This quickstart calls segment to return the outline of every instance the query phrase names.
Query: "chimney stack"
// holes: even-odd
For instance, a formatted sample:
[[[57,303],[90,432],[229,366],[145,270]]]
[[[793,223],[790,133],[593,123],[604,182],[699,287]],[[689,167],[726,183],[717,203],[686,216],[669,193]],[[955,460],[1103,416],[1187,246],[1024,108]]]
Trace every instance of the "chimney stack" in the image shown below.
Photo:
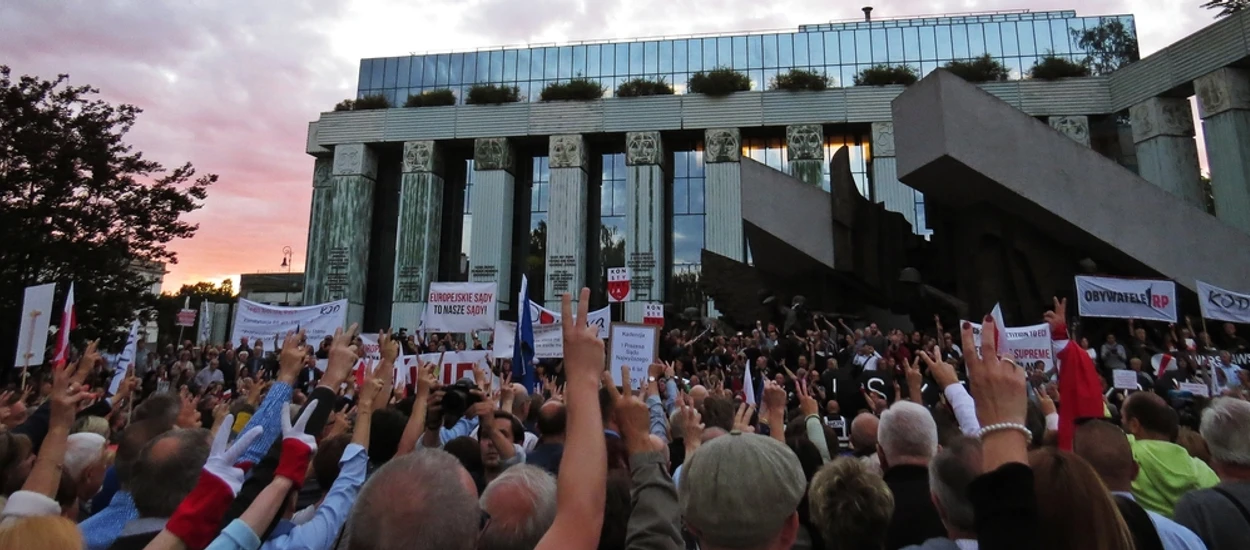
[[[866,6],[862,8],[864,14],[866,22],[871,22],[871,14],[874,8],[870,6]]]

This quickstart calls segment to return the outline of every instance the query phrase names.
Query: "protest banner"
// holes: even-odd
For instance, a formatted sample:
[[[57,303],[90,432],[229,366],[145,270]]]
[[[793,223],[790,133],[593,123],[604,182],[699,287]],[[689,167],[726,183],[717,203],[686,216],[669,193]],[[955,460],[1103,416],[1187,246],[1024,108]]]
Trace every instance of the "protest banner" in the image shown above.
[[[111,381],[108,390],[109,395],[115,395],[126,376],[128,370],[133,365],[137,351],[138,335],[140,324],[136,318],[132,323],[126,344],[119,358]]]
[[[644,307],[643,324],[662,327],[664,324],[664,315],[663,304],[657,303],[647,303]]]
[[[1163,280],[1128,279],[1106,277],[1076,276],[1076,282],[1079,316],[1117,318],[1163,321],[1173,323],[1177,322],[1177,303],[1175,282]]]
[[[1006,327],[1007,343],[1004,347],[1000,342],[1000,348],[1004,355],[1010,354],[1014,361],[1022,367],[1032,367],[1039,361],[1043,363],[1045,372],[1051,371],[1054,367],[1050,329],[1047,323],[1022,327]],[[981,341],[981,324],[971,323],[972,327],[975,345],[979,348]]]
[[[176,316],[176,325],[180,327],[190,327],[194,325],[197,317],[197,312],[193,309],[181,309]]]
[[[610,303],[617,303],[627,301],[631,293],[631,275],[628,267],[620,267],[618,268],[608,268],[607,273],[607,290]]]
[[[20,366],[39,365],[44,363],[55,288],[55,283],[27,287],[25,290],[15,365]]]
[[[545,308],[531,301],[531,319],[535,326],[552,324],[559,325],[563,316],[559,313]],[[600,339],[607,339],[609,335],[608,331],[611,324],[611,312],[610,305],[601,309],[589,312],[588,315],[589,323],[598,327]],[[576,303],[573,308],[576,309]]]
[[[647,378],[650,365],[657,359],[660,328],[653,325],[641,325],[618,323],[611,326],[609,342],[609,369],[616,384],[622,386],[621,368],[628,365],[633,389],[640,389]]]
[[[497,283],[468,283],[458,282],[456,283],[431,283],[426,307],[422,317],[422,331],[427,332],[468,333],[478,330],[491,330],[497,318]]]
[[[562,315],[531,302],[531,319],[533,320],[535,357],[541,359],[554,359],[563,357]],[[503,358],[513,357],[516,323],[508,321],[497,321],[494,326],[493,356]],[[608,339],[611,313],[610,306],[588,313],[589,322],[597,327],[601,339]]]
[[[1250,294],[1241,294],[1207,284],[1201,281],[1197,281],[1197,288],[1202,317],[1209,319],[1238,323],[1250,323]]]
[[[1118,369],[1113,371],[1114,389],[1137,390],[1139,389],[1137,372],[1132,370]]]
[[[346,319],[347,311],[347,299],[323,304],[294,307],[271,306],[240,298],[236,310],[234,325],[231,335],[231,342],[236,343],[242,338],[246,337],[253,341],[269,341],[293,331],[304,330],[308,342],[316,343],[328,336],[333,336],[335,330],[342,327]]]

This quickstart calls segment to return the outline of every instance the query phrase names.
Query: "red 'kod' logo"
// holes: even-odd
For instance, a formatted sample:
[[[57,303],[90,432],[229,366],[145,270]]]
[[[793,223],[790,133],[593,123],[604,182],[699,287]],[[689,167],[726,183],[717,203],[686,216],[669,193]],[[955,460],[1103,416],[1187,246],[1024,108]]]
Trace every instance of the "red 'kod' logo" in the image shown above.
[[[608,273],[607,289],[609,296],[611,302],[622,302],[629,298],[631,290],[631,285],[630,276],[628,268],[609,268]]]

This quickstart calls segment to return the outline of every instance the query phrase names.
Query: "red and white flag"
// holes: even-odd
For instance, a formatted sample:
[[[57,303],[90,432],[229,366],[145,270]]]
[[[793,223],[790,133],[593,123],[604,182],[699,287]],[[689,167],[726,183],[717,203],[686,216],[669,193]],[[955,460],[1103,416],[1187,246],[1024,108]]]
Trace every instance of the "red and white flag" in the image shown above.
[[[1004,348],[1004,345],[1010,345],[1006,330],[1006,325],[1003,319],[1000,302],[996,304],[990,313],[996,325],[996,330],[994,335],[995,349],[998,350],[1000,355],[1005,355],[1010,356],[1009,349]]]
[[[56,350],[53,357],[53,364],[63,364],[68,358],[68,352],[71,332],[76,328],[76,321],[73,286],[71,282],[67,295],[60,323]]]
[[[1151,362],[1156,372],[1155,377],[1158,378],[1163,376],[1168,370],[1177,370],[1177,365],[1172,355],[1168,354],[1157,354],[1152,357]]]

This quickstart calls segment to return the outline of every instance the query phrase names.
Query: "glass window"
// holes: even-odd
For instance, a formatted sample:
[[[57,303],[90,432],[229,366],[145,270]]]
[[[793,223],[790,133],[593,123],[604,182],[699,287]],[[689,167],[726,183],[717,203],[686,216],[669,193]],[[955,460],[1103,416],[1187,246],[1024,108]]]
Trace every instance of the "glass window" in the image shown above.
[[[838,33],[834,32],[823,32],[824,37],[825,63],[829,65],[836,65],[842,62],[842,57],[839,48]]]
[[[463,82],[467,84],[475,84],[483,82],[477,78],[477,62],[478,54],[474,52],[463,53]]]
[[[423,59],[422,87],[431,87],[435,85],[437,76],[437,58],[433,55],[426,55]]]
[[[441,54],[437,56],[437,65],[435,85],[439,87],[448,87],[450,68],[450,54]]]
[[[689,187],[688,178],[682,177],[674,178],[673,191],[673,214],[690,214],[689,201]]]
[[[1051,35],[1049,25],[1049,21],[1043,20],[1035,20],[1033,24],[1034,38],[1037,50],[1028,53],[1041,53],[1049,50],[1053,50],[1057,53],[1069,53],[1065,51],[1057,50],[1051,39]]]
[[[652,41],[643,43],[643,65],[642,74],[653,75],[658,73],[658,43]]]
[[[460,53],[450,55],[450,62],[449,79],[448,84],[453,87],[462,83],[463,69],[463,60],[464,54]]]
[[[629,75],[630,58],[629,49],[631,44],[623,43],[615,45],[616,56],[615,65],[615,69],[612,74],[615,75]]]
[[[385,66],[385,71],[383,83],[383,87],[388,88],[392,88],[396,86],[398,63],[397,58],[386,58],[384,62]]]
[[[903,29],[895,27],[886,29],[887,59],[892,63],[900,63],[904,61]]]
[[[778,35],[762,35],[763,49],[763,68],[776,68],[779,64],[777,43]]]
[[[888,50],[886,37],[886,33],[884,29],[871,29],[870,36],[872,47],[872,61],[875,63],[883,63],[888,61]]]
[[[673,263],[679,265],[693,265],[700,263],[703,245],[704,215],[675,215],[673,221]]]
[[[490,63],[489,80],[492,82],[503,82],[503,51],[500,50],[490,51]]]
[[[761,68],[763,65],[763,41],[761,35],[747,36],[747,63],[746,67],[751,68]]]
[[[787,69],[794,66],[793,43],[793,34],[782,34],[777,36],[778,40],[779,62],[777,67],[781,69]]]
[[[744,36],[732,37],[733,61],[733,67],[739,70],[743,70],[748,67],[747,58],[747,38]]]
[[[951,27],[952,33],[953,54],[955,59],[966,59],[972,56],[968,44],[968,30],[966,25],[954,25]]]
[[[710,70],[715,68],[720,65],[720,61],[717,56],[716,39],[712,38],[702,39],[703,57],[703,66],[701,70]],[[726,64],[730,61],[726,60]]]
[[[1000,27],[998,23],[988,23],[983,26],[985,35],[985,52],[990,54],[997,59],[1003,55],[1002,44],[1000,32]]]
[[[806,33],[797,33],[793,35],[794,63],[794,67],[806,67],[810,64],[810,60]]]
[[[902,60],[906,62],[916,62],[921,59],[920,48],[920,39],[919,28],[913,27],[900,29],[902,41]]]
[[[407,83],[408,87],[419,87],[421,83],[423,64],[421,57],[415,56],[410,59],[410,68],[409,79]]]
[[[527,49],[526,54],[530,56],[530,69],[529,80],[542,79],[545,73],[544,64],[544,55],[542,50]]]
[[[1046,51],[1037,47],[1033,30],[1033,24],[1026,22],[1022,22],[1017,25],[1018,41],[1020,52],[1022,54],[1032,54]]]
[[[843,86],[849,86],[853,84],[855,75],[859,72],[858,65],[840,65],[840,80]]]
[[[1004,22],[997,25],[1001,35],[1002,51],[1002,55],[1007,56],[1019,55],[1020,51],[1019,37],[1016,32],[1016,22]]]
[[[673,64],[672,71],[679,73],[685,73],[688,69],[688,40],[675,40],[673,43]]]
[[[858,57],[854,32],[850,31],[845,31],[838,33],[840,36],[840,64],[851,64],[856,63]]]
[[[928,57],[931,59],[935,58],[943,61],[952,59],[953,55],[952,47],[951,26],[938,26],[936,29],[936,56]]]
[[[825,52],[821,33],[806,33],[808,41],[809,61],[810,65],[817,67],[825,65]]]
[[[606,44],[601,46],[600,55],[600,74],[606,76],[610,76],[615,74],[614,68],[615,64],[615,46],[611,44]]]
[[[502,78],[502,82],[513,82],[517,80],[517,76],[518,58],[516,50],[507,50],[503,52],[504,54],[504,65]]]
[[[543,49],[545,58],[544,67],[544,79],[553,81],[558,79],[559,67],[558,48],[554,47],[548,47]]]
[[[373,59],[362,59],[360,65],[358,84],[358,91],[365,90],[371,88],[372,75],[373,69]]]
[[[719,66],[728,67],[733,68],[733,49],[731,37],[719,37],[716,39],[717,55],[717,62]]]
[[[574,75],[572,71],[572,48],[568,46],[558,48],[559,61],[558,62],[558,77],[561,79],[567,79],[573,77]]]
[[[873,54],[872,49],[870,31],[866,30],[858,30],[854,32],[856,48],[856,60],[860,63],[871,63]]]
[[[671,73],[673,70],[673,41],[663,41],[658,44],[659,56],[659,66],[658,71],[662,74]]]
[[[572,46],[572,74],[577,75],[588,76],[586,66],[586,46],[580,45]]]
[[[937,45],[934,27],[921,27],[917,29],[918,31],[918,44],[917,48],[919,52],[917,59],[923,59],[925,60],[936,59],[937,55]]]
[[[1067,24],[1061,21],[1051,21],[1051,28],[1052,42],[1056,51],[1068,53],[1077,50],[1073,46]]]
[[[589,45],[584,53],[587,65],[586,70],[587,77],[597,78],[603,75],[600,64],[601,58],[601,45]]]
[[[411,61],[411,57],[402,57],[397,59],[398,65],[397,86],[404,87],[408,86]]]
[[[622,75],[639,75],[643,73],[644,67],[644,48],[642,43],[634,42],[629,45],[629,59],[628,72],[617,70]]]
[[[979,24],[971,24],[967,26],[969,42],[969,48],[970,56],[979,56],[988,52],[985,41],[983,25]]]

